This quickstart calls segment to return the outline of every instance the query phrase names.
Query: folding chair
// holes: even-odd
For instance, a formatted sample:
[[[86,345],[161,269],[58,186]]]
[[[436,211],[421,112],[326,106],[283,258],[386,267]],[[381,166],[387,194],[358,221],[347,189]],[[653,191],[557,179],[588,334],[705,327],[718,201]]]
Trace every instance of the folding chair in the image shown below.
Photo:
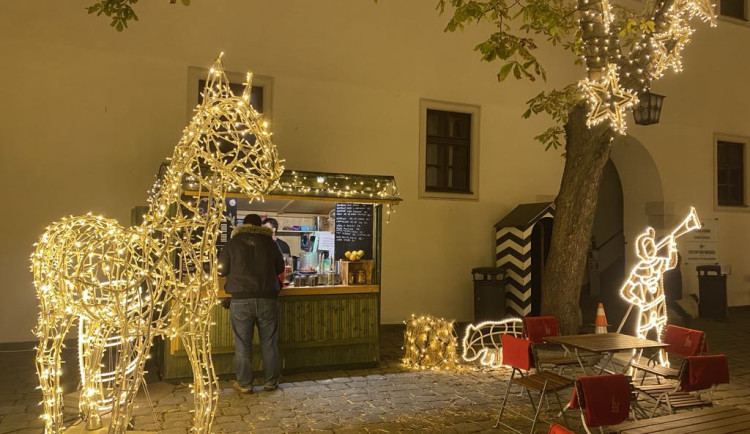
[[[689,356],[695,356],[701,354],[706,351],[706,344],[705,333],[701,331],[672,325],[668,325],[664,330],[661,341],[670,345],[666,349],[666,357],[673,356],[677,356],[682,359]],[[661,366],[659,362],[659,352],[655,352],[646,363],[637,362],[630,365],[635,369],[634,378],[638,370],[642,372],[641,383],[642,385],[648,373],[656,376],[658,383],[661,377],[668,379],[676,379],[679,374],[679,370],[666,366]]]
[[[715,355],[689,356],[684,359],[680,369],[677,381],[671,384],[639,385],[634,386],[639,391],[656,401],[649,417],[653,417],[659,406],[664,402],[667,406],[670,414],[680,409],[709,406],[713,405],[712,389],[715,385],[729,383],[728,361],[725,355]],[[704,390],[708,391],[708,400],[702,399],[700,392]]]
[[[604,431],[601,427],[617,425],[628,419],[630,412],[630,406],[632,394],[630,379],[622,374],[613,374],[611,375],[587,376],[580,377],[576,380],[574,395],[571,401],[571,408],[579,408],[581,412],[581,418],[583,426],[587,433],[591,433],[590,428],[599,428],[600,433]]]
[[[496,423],[495,428],[501,425],[515,432],[520,433],[520,431],[506,424],[501,421],[508,399],[512,384],[518,384],[526,391],[532,408],[536,408],[533,419],[509,408],[506,410],[532,422],[530,433],[534,432],[544,398],[549,393],[554,393],[560,408],[563,407],[558,392],[573,386],[574,381],[553,372],[540,370],[532,374],[527,373],[534,365],[532,354],[531,341],[504,334],[501,338],[501,348],[503,360],[503,364],[512,368],[512,373],[508,383]],[[539,394],[539,401],[535,404],[531,394],[531,390]],[[563,412],[564,423],[568,427],[567,417]]]
[[[559,323],[556,317],[552,316],[540,316],[538,317],[523,317],[523,323],[524,337],[530,340],[535,346],[537,350],[542,349],[554,348],[557,349],[562,347],[556,345],[546,344],[545,341],[546,337],[559,335]],[[537,357],[536,361],[539,368],[545,365],[551,365],[560,369],[560,374],[565,367],[576,366],[580,366],[582,370],[584,369],[577,357],[572,357],[566,349],[563,355],[559,356],[555,356]],[[561,351],[557,350],[558,354]]]
[[[574,432],[558,424],[552,424],[547,434],[575,434]]]

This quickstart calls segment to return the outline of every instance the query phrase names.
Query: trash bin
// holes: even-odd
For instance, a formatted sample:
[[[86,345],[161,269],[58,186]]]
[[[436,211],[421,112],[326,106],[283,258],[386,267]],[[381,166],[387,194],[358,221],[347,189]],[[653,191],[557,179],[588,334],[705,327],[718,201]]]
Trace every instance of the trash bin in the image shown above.
[[[727,300],[726,275],[721,275],[721,265],[703,265],[696,267],[698,273],[699,289],[699,315],[701,318],[722,319],[727,318]]]
[[[474,318],[476,322],[491,320],[500,320],[506,318],[505,293],[505,277],[504,270],[500,268],[488,267],[481,267],[472,269],[474,289]]]

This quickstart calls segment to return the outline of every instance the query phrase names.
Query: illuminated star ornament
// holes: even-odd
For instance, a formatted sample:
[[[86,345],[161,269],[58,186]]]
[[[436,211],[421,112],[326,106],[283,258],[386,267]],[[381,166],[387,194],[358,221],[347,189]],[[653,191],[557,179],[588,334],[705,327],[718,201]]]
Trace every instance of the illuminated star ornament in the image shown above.
[[[665,70],[670,68],[675,72],[682,72],[681,52],[685,45],[690,41],[690,37],[693,31],[684,20],[678,17],[673,17],[667,30],[662,33],[655,33],[652,38],[651,43],[653,50],[653,63],[652,78],[658,78],[663,74]]]
[[[581,80],[580,84],[589,100],[590,110],[588,114],[587,123],[588,126],[596,125],[606,120],[609,121],[613,129],[621,134],[625,134],[626,125],[624,118],[626,110],[630,108],[638,102],[637,96],[631,91],[623,89],[619,86],[618,66],[609,63],[606,74],[598,81],[592,81],[588,79]]]
[[[716,8],[711,0],[677,0],[672,7],[678,11],[686,11],[691,19],[697,15],[703,22],[707,22],[714,28],[717,24]]]
[[[35,332],[39,340],[36,357],[36,366],[43,398],[43,418],[46,434],[64,431],[61,353],[66,334],[77,322],[81,384],[79,410],[87,429],[95,431],[107,423],[109,433],[124,433],[130,424],[135,396],[143,381],[144,368],[153,337],[160,336],[170,339],[187,354],[193,371],[192,392],[193,396],[192,433],[210,434],[219,394],[219,385],[212,365],[209,331],[212,313],[217,303],[218,284],[216,243],[223,218],[227,191],[242,191],[249,200],[259,199],[276,186],[283,170],[266,121],[250,106],[251,75],[241,96],[232,93],[219,56],[208,74],[202,101],[184,132],[149,199],[149,209],[140,225],[126,228],[114,220],[92,215],[65,218],[49,225],[38,242],[31,259],[40,312]],[[187,196],[182,184],[187,178],[196,182],[196,196]],[[107,422],[101,416],[109,412]]]

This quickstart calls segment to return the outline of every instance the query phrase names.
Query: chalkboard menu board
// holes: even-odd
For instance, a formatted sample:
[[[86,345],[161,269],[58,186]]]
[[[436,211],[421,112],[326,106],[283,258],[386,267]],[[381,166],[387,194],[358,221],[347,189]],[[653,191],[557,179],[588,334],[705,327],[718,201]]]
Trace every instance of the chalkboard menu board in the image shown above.
[[[345,252],[361,250],[364,251],[364,259],[372,259],[373,253],[373,205],[367,204],[343,203],[337,203],[335,210],[335,259],[345,259]]]

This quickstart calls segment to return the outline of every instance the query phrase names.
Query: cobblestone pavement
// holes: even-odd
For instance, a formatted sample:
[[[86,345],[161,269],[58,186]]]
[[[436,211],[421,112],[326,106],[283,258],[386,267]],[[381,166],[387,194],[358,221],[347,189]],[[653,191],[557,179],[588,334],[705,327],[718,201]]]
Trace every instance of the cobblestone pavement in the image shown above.
[[[214,426],[216,433],[243,432],[271,433],[290,432],[322,432],[345,433],[370,432],[424,432],[447,433],[480,432],[504,432],[504,429],[492,429],[509,370],[485,371],[472,367],[450,372],[409,371],[400,365],[402,329],[385,326],[381,336],[382,362],[377,368],[351,371],[333,371],[285,376],[278,390],[271,392],[259,391],[251,395],[239,395],[231,389],[231,382],[221,382],[222,391]],[[22,350],[32,345],[6,345],[0,347],[0,434],[14,432],[41,432],[39,394],[33,363],[33,353]],[[713,394],[717,404],[737,406],[750,410],[750,340],[747,336],[750,324],[750,308],[733,309],[728,321],[694,320],[689,326],[707,331],[711,353],[726,353],[730,359],[731,384],[722,386]],[[136,430],[185,433],[190,421],[192,404],[188,386],[162,383],[148,385],[153,405],[141,397],[135,411],[134,424]],[[74,391],[76,384],[75,350],[67,350],[65,391]],[[513,392],[510,400],[512,408],[529,411],[528,399]],[[570,413],[574,430],[581,432],[578,413]],[[509,418],[510,423],[529,432],[525,421]],[[71,424],[76,424],[75,406],[71,405],[69,419]],[[541,424],[538,432],[546,432],[547,425]],[[567,400],[570,392],[566,391],[562,399]],[[75,425],[71,431],[80,429],[82,425]]]

